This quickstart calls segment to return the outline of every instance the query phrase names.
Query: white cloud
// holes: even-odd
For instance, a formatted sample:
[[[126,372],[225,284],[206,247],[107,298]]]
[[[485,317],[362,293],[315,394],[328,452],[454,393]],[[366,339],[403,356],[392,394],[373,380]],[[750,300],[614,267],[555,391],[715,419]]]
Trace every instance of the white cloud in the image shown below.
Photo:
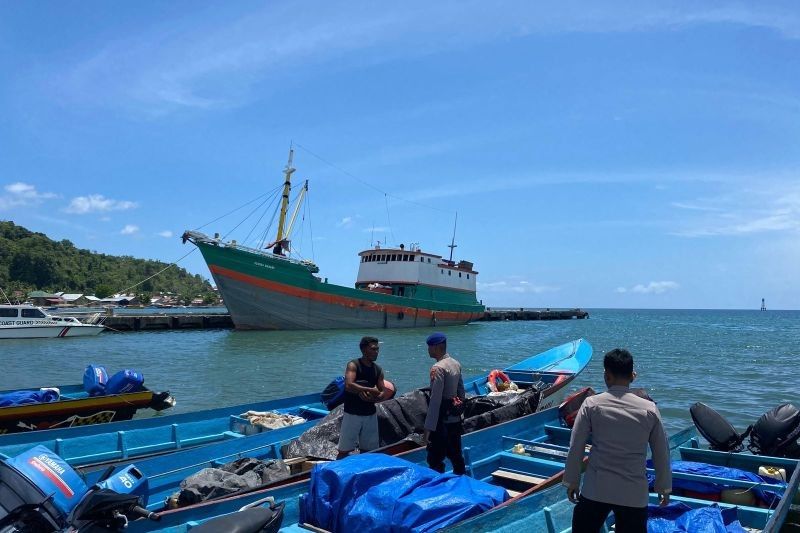
[[[689,203],[673,203],[672,205],[686,209],[685,205],[692,206],[692,209],[699,212],[695,218],[680,220],[685,227],[672,232],[676,236],[687,237],[742,236],[770,232],[800,232],[800,188],[792,176],[780,176],[771,180],[755,180],[763,182],[763,186],[757,190],[743,188],[735,193],[727,192],[716,198],[704,199]]]
[[[336,223],[336,226],[342,228],[348,228],[352,226],[354,221],[353,217],[347,216],[343,217],[340,221]]]
[[[21,206],[36,205],[47,199],[57,198],[57,194],[46,192],[44,193],[36,191],[36,186],[21,182],[15,182],[3,187],[7,194],[0,196],[0,210],[3,210]]]
[[[629,289],[625,287],[617,287],[614,292],[621,293],[625,293],[630,292],[644,294],[661,294],[668,291],[677,290],[680,286],[677,282],[671,281],[652,281],[647,284],[639,284],[635,285]]]
[[[163,230],[165,231],[158,232],[157,235],[166,238],[170,238],[173,236],[173,232],[168,230]]]
[[[310,3],[314,7],[298,11],[288,4],[266,3],[261,10],[209,8],[196,10],[182,19],[148,26],[148,30],[113,40],[69,69],[54,85],[74,98],[102,105],[128,105],[133,109],[156,116],[178,109],[208,109],[242,105],[259,94],[258,87],[271,77],[279,79],[289,69],[299,73],[304,67],[346,62],[354,52],[361,52],[360,62],[381,63],[454,49],[465,49],[500,39],[520,39],[536,34],[676,31],[702,24],[721,24],[769,29],[785,39],[800,39],[800,19],[795,9],[760,4],[729,6],[722,8],[685,4],[609,1],[600,8],[591,8],[571,2],[531,2],[506,1],[501,9],[492,9],[484,2],[473,1],[379,5],[358,2],[342,6],[325,2]]]
[[[390,227],[384,226],[377,226],[375,227],[371,227],[362,229],[362,232],[367,233],[387,233],[391,231]]]
[[[560,291],[559,287],[536,285],[525,280],[513,279],[490,282],[477,282],[477,290],[482,292],[493,293],[532,293],[536,294]]]
[[[75,197],[71,201],[68,207],[64,209],[65,212],[73,214],[85,214],[97,212],[118,211],[133,209],[139,206],[136,202],[110,199],[98,194]]]
[[[131,235],[135,234],[139,232],[139,227],[135,225],[129,224],[128,224],[119,232],[123,235]]]

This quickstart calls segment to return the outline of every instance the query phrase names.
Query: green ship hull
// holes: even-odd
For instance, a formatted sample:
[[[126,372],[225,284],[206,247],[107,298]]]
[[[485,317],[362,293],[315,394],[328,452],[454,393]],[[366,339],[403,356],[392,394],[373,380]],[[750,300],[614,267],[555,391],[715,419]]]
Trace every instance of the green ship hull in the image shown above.
[[[273,329],[277,330],[306,329],[346,329],[430,327],[465,324],[484,316],[485,308],[477,300],[474,292],[435,286],[417,285],[405,288],[403,296],[329,284],[313,274],[318,270],[313,264],[294,261],[283,257],[231,244],[225,244],[196,234],[188,237],[201,251],[237,329]]]

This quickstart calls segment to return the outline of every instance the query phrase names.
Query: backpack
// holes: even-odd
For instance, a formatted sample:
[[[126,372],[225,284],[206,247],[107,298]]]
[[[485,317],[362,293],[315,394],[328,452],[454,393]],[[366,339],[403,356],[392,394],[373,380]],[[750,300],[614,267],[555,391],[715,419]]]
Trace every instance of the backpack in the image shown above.
[[[712,450],[727,452],[740,452],[743,448],[742,443],[751,431],[752,426],[748,427],[743,434],[739,434],[735,428],[720,414],[708,406],[698,401],[690,407],[690,414],[695,426],[700,434],[709,442]]]
[[[332,410],[344,402],[345,384],[345,380],[344,376],[339,376],[327,385],[321,394],[321,400],[330,412]]]
[[[797,440],[800,436],[800,410],[790,403],[784,403],[763,414],[752,428],[748,448],[753,454],[793,458],[800,458],[800,445]]]

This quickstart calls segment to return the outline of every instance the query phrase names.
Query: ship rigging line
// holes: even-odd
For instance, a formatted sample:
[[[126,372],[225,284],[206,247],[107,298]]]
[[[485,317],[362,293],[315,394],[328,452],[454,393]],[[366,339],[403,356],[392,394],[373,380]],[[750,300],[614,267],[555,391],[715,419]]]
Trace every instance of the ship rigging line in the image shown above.
[[[404,198],[395,195],[387,192],[358,177],[315,153],[299,143],[294,142],[294,144],[312,156],[335,169],[345,175],[374,190],[388,197],[424,208],[446,213],[452,214],[453,211],[443,209]]]
[[[225,235],[223,239],[236,229],[258,209],[266,203],[269,198],[275,194],[281,187],[277,187],[267,192],[262,194],[232,210],[227,213],[216,218],[196,228],[198,230],[203,228],[230,215],[239,210],[265,197],[268,197],[252,211],[240,222]],[[154,278],[170,268],[171,268],[199,249],[195,247],[182,256],[154,274],[144,279],[137,283],[118,292],[118,294],[127,294],[129,290],[133,289]]]

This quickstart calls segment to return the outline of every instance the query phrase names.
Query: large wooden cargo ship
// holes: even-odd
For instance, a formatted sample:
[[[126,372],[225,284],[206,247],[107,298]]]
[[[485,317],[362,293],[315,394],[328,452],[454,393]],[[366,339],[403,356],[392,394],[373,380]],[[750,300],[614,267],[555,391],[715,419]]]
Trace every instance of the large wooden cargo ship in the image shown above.
[[[391,248],[377,246],[359,253],[360,263],[357,280],[353,288],[331,284],[316,275],[320,269],[312,262],[293,259],[287,256],[290,246],[289,235],[294,218],[285,225],[291,186],[292,154],[285,170],[284,190],[276,240],[263,250],[246,247],[233,241],[225,242],[196,231],[185,231],[183,238],[194,243],[201,251],[237,329],[296,329],[389,328],[426,327],[464,324],[482,316],[486,308],[476,299],[477,273],[469,261],[456,261],[423,251],[416,245]]]

